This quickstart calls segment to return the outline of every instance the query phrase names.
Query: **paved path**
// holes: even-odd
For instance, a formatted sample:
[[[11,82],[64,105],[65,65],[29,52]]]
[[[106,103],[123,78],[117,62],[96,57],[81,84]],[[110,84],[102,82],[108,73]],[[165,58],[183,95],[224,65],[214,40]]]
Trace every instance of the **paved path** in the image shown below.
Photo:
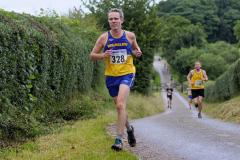
[[[174,92],[173,97],[173,109],[171,110],[166,109],[166,112],[158,115],[133,121],[133,123],[138,143],[136,147],[130,149],[134,152],[142,159],[151,160],[179,160],[183,159],[190,160],[240,160],[240,125],[235,125],[230,123],[226,123],[211,119],[203,115],[203,119],[198,119],[196,110],[189,110],[187,101],[177,92]],[[169,75],[164,68],[163,61],[154,60],[154,68],[158,71],[161,76],[161,81],[164,83],[169,81]],[[165,101],[166,101],[166,92],[161,92]]]

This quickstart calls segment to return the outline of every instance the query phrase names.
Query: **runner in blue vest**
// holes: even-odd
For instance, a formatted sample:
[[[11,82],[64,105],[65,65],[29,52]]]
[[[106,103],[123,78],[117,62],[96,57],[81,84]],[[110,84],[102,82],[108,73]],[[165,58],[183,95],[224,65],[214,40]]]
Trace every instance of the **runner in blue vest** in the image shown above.
[[[117,151],[122,150],[123,146],[123,139],[125,125],[127,129],[128,139],[128,144],[132,147],[136,145],[136,140],[134,134],[134,130],[133,126],[129,125],[127,118],[126,103],[130,92],[130,88],[132,87],[135,74],[136,70],[133,61],[133,55],[136,57],[141,57],[142,53],[137,43],[136,38],[134,33],[127,31],[122,29],[122,25],[124,18],[122,10],[118,9],[111,9],[108,13],[108,20],[111,30],[102,34],[98,39],[90,55],[92,60],[105,60],[105,67],[106,85],[108,89],[110,96],[113,97],[114,102],[115,102],[118,115],[117,126],[117,135],[115,141],[111,148]]]

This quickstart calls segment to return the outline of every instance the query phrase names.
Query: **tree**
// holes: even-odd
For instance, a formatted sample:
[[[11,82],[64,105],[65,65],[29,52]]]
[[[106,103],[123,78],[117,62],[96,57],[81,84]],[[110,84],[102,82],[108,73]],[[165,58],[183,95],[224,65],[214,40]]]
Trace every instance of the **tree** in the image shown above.
[[[219,29],[217,33],[217,34],[220,40],[224,40],[228,42],[232,42],[232,43],[236,42],[236,38],[234,35],[233,29],[235,21],[240,19],[240,2],[237,0],[215,0],[215,2],[218,8],[218,14],[220,21],[218,27],[219,25]]]
[[[208,36],[208,41],[213,42],[219,40],[223,40],[228,42],[235,43],[236,39],[233,33],[233,28],[236,20],[240,20],[240,1],[236,0],[179,0],[168,0],[166,1],[161,1],[158,5],[158,14],[161,18],[161,16],[166,16],[177,15],[182,16],[190,20],[194,24],[199,23],[203,25],[204,29]]]
[[[238,38],[236,39],[240,40],[240,21],[239,19],[236,23],[236,25],[234,27],[234,35]]]
[[[191,22],[185,18],[180,16],[172,16],[168,17],[162,17],[161,20],[161,27],[159,31],[160,41],[161,46],[163,49],[163,56],[167,58],[167,60],[173,65],[174,61],[176,55],[176,51],[182,48],[187,48],[193,46],[201,47],[204,44],[205,40],[205,34],[201,26],[191,24]]]
[[[213,0],[212,1],[206,0],[190,0],[192,1],[186,0],[170,0],[166,1],[160,1],[159,5],[158,6],[158,15],[161,16],[167,16],[178,15],[186,18],[192,22],[193,24],[197,24],[199,23],[203,25],[204,29],[208,36],[209,41],[210,40],[215,40],[216,38],[216,33],[218,29],[219,19],[217,15],[217,8]]]
[[[233,63],[238,59],[240,58],[240,53],[238,48],[233,45],[230,44],[223,41],[219,41],[215,43],[211,43],[206,46],[206,52],[211,53],[215,54],[213,55],[218,55],[222,57],[226,62],[227,65],[231,65]]]
[[[174,68],[174,70],[176,70],[178,74],[179,79],[177,79],[181,82],[186,81],[186,77],[189,72],[193,67],[195,61],[199,59],[200,55],[204,53],[203,50],[201,50],[196,47],[191,47],[189,48],[182,48],[176,52],[176,57],[173,64]]]
[[[204,54],[200,55],[199,59],[202,63],[203,67],[207,72],[209,79],[213,79],[213,80],[220,76],[227,68],[227,65],[225,60],[219,55],[215,55],[210,53]]]
[[[219,41],[219,42],[208,44],[200,48],[194,47],[187,48],[183,48],[179,50],[176,52],[176,56],[173,64],[174,68],[179,74],[180,81],[182,80],[186,80],[186,76],[188,72],[192,69],[195,61],[200,60],[202,63],[204,69],[208,72],[209,76],[210,79],[214,80],[224,73],[229,67],[232,64],[238,59],[240,58],[240,54],[238,48],[234,47],[234,46],[222,41]]]

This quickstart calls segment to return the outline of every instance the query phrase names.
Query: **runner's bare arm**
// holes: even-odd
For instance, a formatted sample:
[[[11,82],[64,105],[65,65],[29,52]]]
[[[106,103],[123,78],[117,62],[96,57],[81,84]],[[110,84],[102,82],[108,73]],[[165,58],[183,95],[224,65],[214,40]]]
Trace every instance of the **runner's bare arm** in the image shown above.
[[[189,85],[193,84],[191,82],[191,78],[193,74],[193,71],[191,70],[188,75],[187,78]]]
[[[208,77],[205,70],[203,70],[203,73],[204,79],[202,80],[207,81],[208,81]]]
[[[90,55],[91,60],[102,60],[111,55],[111,51],[109,50],[105,51],[105,53],[101,53],[102,50],[106,41],[107,36],[105,32],[104,34],[101,35],[97,40],[94,47],[91,52]]]
[[[133,53],[136,57],[140,57],[142,54],[141,50],[137,42],[135,34],[132,32],[127,32],[127,37],[129,37],[130,41],[131,39],[132,45]]]

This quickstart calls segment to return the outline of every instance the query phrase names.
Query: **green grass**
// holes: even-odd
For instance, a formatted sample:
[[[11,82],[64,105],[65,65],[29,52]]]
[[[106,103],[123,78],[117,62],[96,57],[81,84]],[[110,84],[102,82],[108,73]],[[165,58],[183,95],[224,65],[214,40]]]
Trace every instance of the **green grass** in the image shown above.
[[[113,107],[107,106],[108,110],[106,110],[104,114],[99,115],[96,119],[83,120],[79,120],[70,124],[64,126],[59,130],[54,133],[44,136],[38,138],[33,141],[27,142],[20,146],[16,148],[12,148],[4,149],[0,151],[0,159],[7,160],[84,160],[97,160],[101,159],[112,160],[135,160],[138,158],[131,153],[127,151],[120,152],[118,153],[111,150],[110,147],[114,139],[106,133],[106,126],[110,123],[115,122],[116,118],[116,112],[112,102],[107,103]],[[134,118],[140,118],[149,115],[155,114],[163,111],[162,99],[159,93],[155,93],[150,97],[146,97],[136,94],[131,94],[129,100],[128,105],[129,117]]]
[[[153,89],[150,89],[154,92],[155,91],[159,91],[161,83],[161,80],[158,72],[153,69],[153,72],[152,77],[153,75],[151,82],[151,88]]]
[[[157,93],[154,93],[150,96],[143,96],[139,94],[134,94],[130,95],[130,97],[128,103],[128,114],[130,118],[135,119],[144,117],[156,114],[157,113],[162,112],[164,111],[162,98],[160,94],[160,92],[155,92]]]
[[[240,124],[240,96],[239,96],[225,102],[213,103],[206,103],[206,107],[204,108],[204,112],[206,112],[206,114],[214,118],[217,118],[225,121],[232,122]]]

